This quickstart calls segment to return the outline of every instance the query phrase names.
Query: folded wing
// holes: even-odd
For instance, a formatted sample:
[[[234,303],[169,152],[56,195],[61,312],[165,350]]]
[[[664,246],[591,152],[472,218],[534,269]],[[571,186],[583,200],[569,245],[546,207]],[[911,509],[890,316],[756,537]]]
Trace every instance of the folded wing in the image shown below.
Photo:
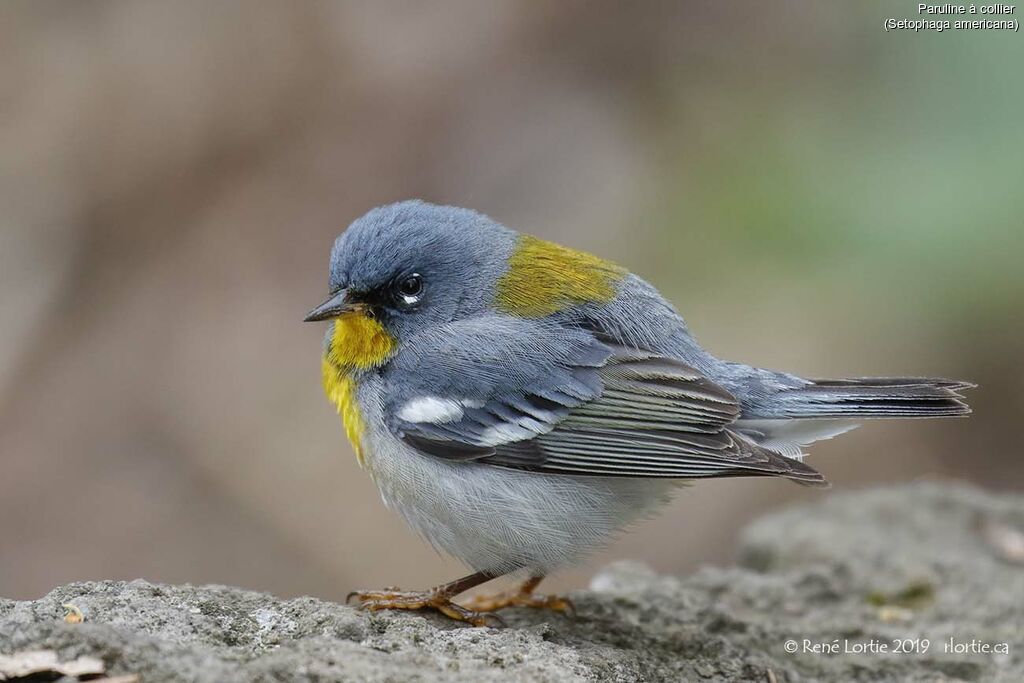
[[[425,373],[458,378],[418,385],[412,395],[393,396],[385,405],[392,431],[423,453],[450,460],[469,460],[489,465],[562,475],[672,478],[683,479],[737,476],[781,476],[808,485],[826,485],[822,475],[805,464],[754,444],[731,427],[739,415],[739,404],[730,393],[682,362],[646,351],[600,342],[587,330],[550,328],[530,321],[502,321],[506,324],[528,325],[494,338],[483,325],[475,330],[486,337],[464,345],[461,350],[447,346],[440,373]],[[422,374],[436,342],[420,343],[418,377]],[[466,339],[464,328],[451,338]],[[401,385],[399,376],[389,385]]]

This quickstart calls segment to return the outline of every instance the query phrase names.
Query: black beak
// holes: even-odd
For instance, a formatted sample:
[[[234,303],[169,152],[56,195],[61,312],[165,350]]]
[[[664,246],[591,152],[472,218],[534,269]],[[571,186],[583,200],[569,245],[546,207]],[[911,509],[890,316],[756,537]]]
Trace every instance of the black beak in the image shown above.
[[[354,311],[360,308],[361,305],[351,300],[349,290],[342,289],[330,297],[325,301],[310,311],[304,319],[304,322],[322,321],[336,318],[346,313]]]

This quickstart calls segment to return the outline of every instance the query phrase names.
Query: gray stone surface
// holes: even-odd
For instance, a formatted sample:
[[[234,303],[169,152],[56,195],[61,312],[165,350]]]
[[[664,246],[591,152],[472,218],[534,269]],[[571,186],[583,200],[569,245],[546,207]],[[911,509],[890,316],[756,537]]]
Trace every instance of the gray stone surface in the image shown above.
[[[53,648],[65,659],[89,654],[103,659],[111,674],[140,673],[143,681],[625,681],[736,680],[943,681],[1024,681],[1024,566],[1015,543],[1024,524],[1024,497],[990,494],[958,485],[933,483],[848,494],[828,494],[820,504],[795,508],[756,522],[744,534],[737,568],[708,568],[686,578],[659,576],[637,563],[616,564],[595,577],[589,590],[573,594],[579,614],[574,618],[525,610],[506,611],[507,629],[467,628],[434,615],[389,613],[369,614],[310,598],[286,600],[233,588],[154,585],[143,581],[75,583],[30,602],[0,601],[0,653]],[[892,649],[894,639],[928,638],[931,642],[927,653],[830,654],[805,652],[804,640],[847,648],[874,640]],[[970,641],[1006,645],[1008,654],[945,652],[949,637],[971,649]],[[74,603],[85,615],[82,624],[65,624],[63,603]],[[797,640],[799,653],[787,654],[784,643]]]

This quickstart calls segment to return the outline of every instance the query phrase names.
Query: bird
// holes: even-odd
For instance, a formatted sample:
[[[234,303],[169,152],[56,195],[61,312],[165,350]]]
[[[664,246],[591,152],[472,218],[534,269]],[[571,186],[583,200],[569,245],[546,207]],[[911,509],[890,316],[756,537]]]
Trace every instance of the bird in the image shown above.
[[[975,386],[967,381],[909,377],[812,379],[719,359],[699,345],[676,309],[648,282],[611,261],[511,229],[475,210],[411,200],[376,207],[350,224],[334,242],[330,257],[328,298],[306,315],[306,322],[328,321],[321,363],[323,389],[338,411],[357,460],[379,489],[382,500],[437,550],[461,560],[473,573],[429,590],[359,590],[348,594],[363,609],[432,610],[475,626],[499,626],[496,611],[513,605],[572,612],[569,599],[535,592],[551,571],[579,562],[637,520],[653,515],[681,486],[720,477],[781,477],[806,486],[828,486],[825,476],[803,461],[806,445],[847,432],[864,419],[966,416],[971,411],[960,392]],[[520,580],[516,589],[456,602],[460,594],[504,575]]]

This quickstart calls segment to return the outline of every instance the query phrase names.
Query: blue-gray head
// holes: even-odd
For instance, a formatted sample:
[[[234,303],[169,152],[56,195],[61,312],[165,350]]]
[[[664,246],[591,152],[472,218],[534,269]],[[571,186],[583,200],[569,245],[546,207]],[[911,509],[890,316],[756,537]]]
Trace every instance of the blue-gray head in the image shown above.
[[[493,300],[495,282],[506,267],[515,241],[515,233],[483,215],[468,209],[434,205],[413,199],[374,209],[355,221],[337,239],[331,253],[329,282],[331,297],[308,315],[307,320],[327,320],[357,311],[375,319],[397,342],[429,325],[441,324],[485,310]]]

